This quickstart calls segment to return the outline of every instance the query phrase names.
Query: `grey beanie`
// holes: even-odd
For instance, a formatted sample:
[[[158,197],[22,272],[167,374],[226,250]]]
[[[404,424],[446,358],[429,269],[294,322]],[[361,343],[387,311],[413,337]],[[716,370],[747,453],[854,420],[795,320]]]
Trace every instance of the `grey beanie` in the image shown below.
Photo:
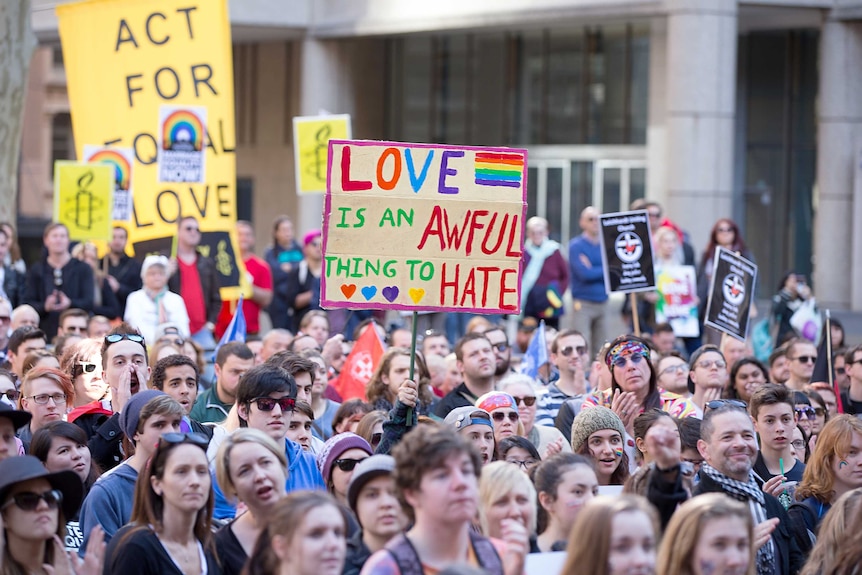
[[[158,390],[148,389],[140,391],[131,397],[124,407],[123,411],[119,414],[119,424],[129,441],[134,441],[134,436],[137,430],[141,411],[146,404],[153,398],[167,394]]]
[[[377,454],[365,459],[356,465],[348,486],[347,497],[350,508],[355,514],[356,510],[356,504],[359,494],[364,486],[370,481],[377,477],[387,475],[391,476],[394,472],[395,468],[395,460],[392,456],[385,454]]]
[[[577,453],[592,434],[598,431],[609,429],[615,430],[620,433],[621,438],[625,439],[626,433],[622,420],[611,410],[602,406],[591,407],[583,408],[574,420],[572,424],[571,435],[571,446],[573,451]]]

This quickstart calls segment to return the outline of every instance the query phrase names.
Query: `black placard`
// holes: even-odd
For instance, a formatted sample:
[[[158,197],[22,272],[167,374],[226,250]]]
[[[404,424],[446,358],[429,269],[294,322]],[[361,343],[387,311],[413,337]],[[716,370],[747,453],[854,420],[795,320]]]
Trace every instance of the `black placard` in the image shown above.
[[[634,211],[603,214],[599,217],[605,287],[608,293],[619,292],[628,293],[656,290],[650,230],[647,211]]]
[[[201,232],[201,241],[197,249],[199,253],[212,259],[215,263],[220,288],[239,286],[240,281],[239,270],[236,264],[236,256],[228,231]],[[142,262],[147,255],[164,255],[172,258],[174,240],[173,236],[169,236],[133,243],[135,258]]]
[[[719,330],[741,341],[746,341],[749,324],[751,304],[753,300],[757,271],[757,265],[735,253],[719,247],[716,252],[713,267],[713,272],[704,324]]]

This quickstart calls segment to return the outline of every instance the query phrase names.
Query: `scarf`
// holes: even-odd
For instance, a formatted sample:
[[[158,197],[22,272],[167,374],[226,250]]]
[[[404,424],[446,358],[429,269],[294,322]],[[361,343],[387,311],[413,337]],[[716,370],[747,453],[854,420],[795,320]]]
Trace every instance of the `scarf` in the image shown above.
[[[751,508],[755,525],[767,520],[764,494],[760,487],[754,479],[754,474],[750,470],[747,482],[741,482],[733,479],[723,474],[705,462],[701,466],[701,472],[714,481],[720,486],[723,492],[732,498],[747,504]],[[757,575],[774,575],[777,571],[774,542],[770,540],[757,550]]]
[[[546,239],[541,246],[536,246],[530,241],[525,242],[525,250],[530,256],[530,261],[523,273],[521,289],[521,306],[522,314],[525,307],[528,295],[535,285],[541,273],[545,260],[561,247],[558,242],[548,239]]]

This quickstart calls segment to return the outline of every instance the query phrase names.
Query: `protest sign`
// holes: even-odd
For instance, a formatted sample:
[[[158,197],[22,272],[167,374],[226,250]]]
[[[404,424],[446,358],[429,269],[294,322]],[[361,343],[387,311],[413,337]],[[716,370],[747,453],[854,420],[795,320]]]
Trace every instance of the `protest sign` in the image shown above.
[[[719,247],[715,255],[713,272],[705,318],[705,325],[715,328],[741,341],[745,341],[748,330],[750,307],[753,300],[757,270],[757,266],[752,262],[735,253]]]
[[[135,0],[101,0],[57,5],[56,9],[63,50],[75,140],[79,157],[84,157],[83,145],[133,149],[134,155],[130,184],[134,192],[130,221],[119,222],[128,230],[131,246],[175,238],[180,217],[195,216],[203,232],[232,233],[236,218],[235,132],[232,57],[230,26],[225,0],[161,0],[152,3]],[[203,147],[200,171],[182,169],[177,181],[160,182],[166,177],[160,149],[175,128],[174,136]],[[244,277],[244,269],[230,248],[230,274],[223,265],[219,274],[224,299],[237,299],[240,290],[232,278]],[[191,118],[169,120],[173,112],[207,110]]]
[[[526,150],[368,141],[330,141],[324,219],[324,266],[321,283],[321,305],[328,308],[364,308],[415,311],[470,311],[478,313],[518,313],[520,305],[520,267],[523,242],[523,223],[526,210]]]
[[[205,179],[205,160],[204,139],[207,114],[206,107],[191,107],[161,106],[159,112],[160,117],[158,133],[160,138],[158,157],[160,182],[188,182],[203,183]]]
[[[629,293],[655,290],[655,283],[651,239],[647,211],[638,211],[611,213],[599,215],[605,288],[608,293],[618,292]]]
[[[103,148],[85,144],[83,162],[105,164],[112,167],[114,175],[113,202],[112,220],[117,221],[127,221],[131,219],[132,183],[131,173],[134,162],[134,151],[129,148]]]
[[[351,138],[351,128],[350,115],[339,115],[293,117],[293,123],[294,153],[297,194],[326,193],[328,158],[328,144],[330,139],[347,140]]]
[[[677,337],[696,337],[700,335],[697,300],[696,279],[696,274],[694,266],[667,266],[658,270],[656,280],[659,297],[655,305],[656,317],[656,323],[669,323]]]
[[[62,223],[68,228],[70,239],[76,241],[99,240],[109,240],[112,234],[111,216],[114,185],[114,172],[110,166],[68,161],[56,161],[54,168],[54,221]]]

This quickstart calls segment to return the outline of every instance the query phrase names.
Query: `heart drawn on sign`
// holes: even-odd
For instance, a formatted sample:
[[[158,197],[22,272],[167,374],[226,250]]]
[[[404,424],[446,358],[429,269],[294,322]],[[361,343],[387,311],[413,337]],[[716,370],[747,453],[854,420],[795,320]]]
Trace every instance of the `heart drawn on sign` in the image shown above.
[[[391,303],[397,298],[399,294],[399,290],[397,286],[391,286],[382,288],[382,292],[383,297]]]
[[[408,291],[410,297],[414,303],[418,304],[420,300],[425,296],[425,290],[421,288],[410,288]]]
[[[341,290],[345,297],[349,299],[353,296],[357,288],[356,284],[346,284],[341,286]]]
[[[376,295],[377,291],[377,286],[366,286],[361,289],[362,296],[368,301],[372,299]]]

